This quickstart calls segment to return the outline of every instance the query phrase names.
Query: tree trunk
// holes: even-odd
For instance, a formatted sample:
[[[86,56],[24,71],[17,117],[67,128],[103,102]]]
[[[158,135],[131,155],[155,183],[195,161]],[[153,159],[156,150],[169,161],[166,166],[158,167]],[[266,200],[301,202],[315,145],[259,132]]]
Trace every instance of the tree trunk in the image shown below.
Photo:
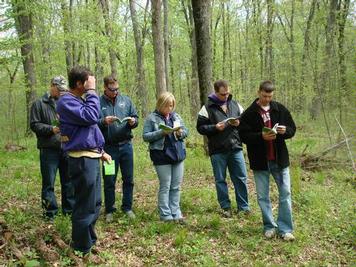
[[[72,46],[69,35],[71,31],[71,26],[70,28],[71,22],[71,12],[68,7],[67,5],[67,1],[66,0],[62,0],[61,3],[61,7],[63,15],[62,26],[63,24],[64,37],[65,57],[66,63],[67,75],[68,75],[73,66],[73,62],[72,57],[73,59],[72,50]],[[70,7],[72,7],[72,4],[70,4]]]
[[[145,76],[144,61],[144,32],[146,31],[145,26],[142,30],[143,33],[141,37],[139,26],[137,19],[135,3],[135,0],[130,0],[130,9],[134,35],[136,51],[136,70],[137,96],[140,102],[141,106],[142,117],[146,117],[148,113],[147,105],[148,99],[148,94],[146,86]],[[147,0],[145,12],[145,19],[146,17],[149,0]]]
[[[191,46],[191,59],[190,57],[191,65],[191,77],[190,81],[192,86],[188,86],[188,92],[190,103],[190,112],[192,120],[195,121],[200,108],[199,93],[198,67],[197,62],[197,58],[196,39],[194,22],[193,15],[192,6],[190,1],[188,2],[188,6],[185,5],[185,0],[181,0],[182,5],[188,30],[189,37]]]
[[[297,88],[296,76],[297,70],[296,71],[295,53],[294,30],[294,25],[295,5],[295,0],[291,0],[291,11],[290,20],[286,14],[285,19],[286,23],[284,21],[280,15],[281,14],[277,14],[277,16],[279,20],[286,38],[289,46],[290,56],[289,67],[290,65],[290,72],[289,76],[291,77],[290,80],[291,80],[290,84],[286,90],[285,95],[286,101],[286,105],[290,106],[289,101],[292,101],[292,102],[292,106],[298,109],[297,110],[297,111],[301,111],[301,106],[300,108],[297,102],[298,101],[293,101],[295,95],[296,98],[300,97],[299,96],[297,91],[295,91],[295,88]],[[287,29],[287,25],[288,23],[289,29]],[[291,88],[293,89],[288,89]]]
[[[107,37],[109,41],[109,49],[108,47],[110,65],[111,69],[111,75],[117,78],[118,78],[117,65],[116,53],[114,48],[113,47],[114,39],[112,35],[112,29],[110,15],[109,3],[108,0],[100,0],[100,2],[102,10],[105,23],[105,32]]]
[[[207,100],[208,93],[212,91],[213,87],[212,82],[212,76],[211,53],[211,41],[209,29],[210,13],[210,0],[192,0],[193,15],[195,26],[197,57],[198,72],[200,93],[200,106],[204,105]]]
[[[343,0],[345,1],[340,0],[338,16],[339,35],[338,38],[338,50],[340,73],[340,79],[339,98],[338,102],[339,106],[339,118],[341,125],[343,121],[343,108],[346,104],[345,99],[347,95],[347,89],[346,66],[345,57],[344,44],[344,40],[345,38],[344,33],[346,21],[348,14],[349,14],[350,0]]]
[[[96,88],[97,92],[99,92],[99,88],[101,88],[102,83],[104,75],[103,60],[103,58],[100,52],[100,49],[96,44],[94,49],[95,57],[95,70],[96,84]]]
[[[313,19],[314,17],[317,0],[313,0],[311,4],[309,13],[304,34],[304,43],[302,56],[301,63],[302,68],[301,69],[300,85],[297,100],[297,109],[301,110],[302,105],[305,100],[306,81],[307,67],[307,57],[309,57],[309,51],[311,43],[310,37],[310,33]]]
[[[30,127],[30,109],[32,104],[36,97],[36,94],[34,89],[36,84],[35,65],[33,53],[32,39],[33,37],[33,29],[31,9],[26,7],[24,1],[18,0],[14,0],[11,2],[13,10],[15,14],[15,25],[21,44],[21,54],[23,63],[23,67],[25,76],[26,92],[26,106],[27,116],[26,135],[28,136],[32,134]]]
[[[163,32],[164,42],[164,52],[165,70],[166,84],[167,90],[170,90],[171,92],[171,89],[169,81],[170,60],[171,58],[170,51],[169,34],[168,15],[168,8],[169,10],[168,4],[168,0],[163,0],[163,4],[164,22],[164,28]]]
[[[156,96],[157,97],[163,92],[167,91],[166,79],[165,75],[166,71],[165,69],[164,52],[164,48],[162,32],[161,8],[161,0],[151,0],[152,16],[152,27],[153,47],[154,51],[155,71]]]
[[[274,18],[274,0],[267,0],[267,27],[266,38],[265,47],[266,51],[265,56],[265,73],[268,79],[273,80],[274,80],[273,57],[273,43],[272,45],[273,38],[272,33],[273,35],[273,28],[274,22],[273,24]]]
[[[217,31],[221,16],[221,10],[219,10],[219,13],[217,18],[215,24],[213,31],[213,47],[212,64],[213,62],[212,69],[212,76],[215,80],[218,75],[217,72],[216,68],[217,69],[216,51],[217,43],[217,39],[216,37]],[[212,18],[211,19],[212,21]]]

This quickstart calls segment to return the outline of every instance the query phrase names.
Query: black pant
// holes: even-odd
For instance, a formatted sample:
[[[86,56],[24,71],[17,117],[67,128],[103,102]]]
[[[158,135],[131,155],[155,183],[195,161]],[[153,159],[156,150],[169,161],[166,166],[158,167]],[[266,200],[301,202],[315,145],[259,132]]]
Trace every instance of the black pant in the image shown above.
[[[96,159],[84,157],[77,158],[69,157],[68,163],[69,167],[69,176],[73,183],[75,191],[75,201],[72,218],[72,239],[73,243],[72,246],[74,249],[84,253],[88,253],[97,240],[97,238],[94,227],[99,215],[101,203],[101,187],[99,159]]]

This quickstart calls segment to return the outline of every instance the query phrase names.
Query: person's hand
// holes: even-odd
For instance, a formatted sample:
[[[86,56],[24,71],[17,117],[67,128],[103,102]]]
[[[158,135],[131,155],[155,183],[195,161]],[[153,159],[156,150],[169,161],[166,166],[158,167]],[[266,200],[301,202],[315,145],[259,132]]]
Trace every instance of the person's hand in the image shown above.
[[[116,119],[116,117],[114,116],[106,116],[104,119],[104,123],[107,125],[109,125],[113,123]]]
[[[278,125],[277,128],[277,133],[282,135],[285,134],[286,130],[286,126],[282,125]]]
[[[111,156],[108,154],[104,152],[101,157],[101,160],[106,162],[110,164],[112,160]]]
[[[238,119],[234,120],[230,120],[228,123],[231,125],[236,127],[239,126],[240,122],[240,120]]]
[[[175,131],[176,138],[177,137],[181,137],[183,133],[183,129],[181,128],[179,128],[179,129]]]
[[[56,134],[60,133],[60,128],[56,126],[55,125],[52,129],[52,131],[55,135]]]
[[[164,135],[168,135],[172,133],[172,131],[170,130],[162,130],[162,131]]]
[[[271,141],[276,139],[276,134],[272,132],[269,132],[265,133],[267,132],[262,132],[262,138],[266,141]]]
[[[84,87],[86,91],[91,90],[95,91],[95,87],[96,89],[95,83],[96,81],[94,76],[88,76],[88,80],[85,81],[84,86]]]
[[[131,127],[132,126],[135,124],[136,120],[134,117],[130,117],[128,121],[128,123]]]
[[[225,122],[220,122],[215,125],[215,126],[217,130],[222,131],[224,130],[226,126]]]

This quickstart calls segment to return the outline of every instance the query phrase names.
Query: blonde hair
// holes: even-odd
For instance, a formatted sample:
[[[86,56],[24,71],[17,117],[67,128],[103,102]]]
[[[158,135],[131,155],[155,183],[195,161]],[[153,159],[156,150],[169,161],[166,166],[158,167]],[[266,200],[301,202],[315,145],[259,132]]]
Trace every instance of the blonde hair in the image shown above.
[[[176,102],[175,98],[173,94],[169,92],[165,92],[161,94],[160,94],[157,100],[156,107],[157,111],[162,111],[160,110],[168,105],[168,103],[172,103],[173,105],[173,110],[174,110],[176,106]]]

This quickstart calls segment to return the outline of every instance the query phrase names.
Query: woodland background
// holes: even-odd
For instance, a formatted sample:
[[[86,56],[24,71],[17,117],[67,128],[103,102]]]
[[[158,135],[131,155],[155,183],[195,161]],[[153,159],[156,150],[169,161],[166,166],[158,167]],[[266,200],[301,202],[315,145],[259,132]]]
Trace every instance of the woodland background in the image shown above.
[[[107,265],[123,264],[132,266],[149,265],[244,265],[351,265],[355,262],[355,163],[355,138],[356,2],[348,0],[151,0],[70,0],[50,1],[2,0],[0,4],[0,121],[1,128],[0,191],[0,261],[9,264],[48,264],[71,265],[80,261],[69,253],[66,247],[70,239],[70,220],[60,216],[50,228],[40,218],[40,181],[38,156],[35,145],[35,139],[28,127],[28,111],[32,101],[48,90],[50,79],[57,75],[65,75],[75,64],[86,65],[96,74],[98,92],[102,93],[102,78],[110,73],[118,77],[121,92],[131,97],[139,112],[141,127],[146,114],[154,109],[156,95],[165,90],[173,92],[177,99],[177,111],[182,115],[190,130],[182,204],[188,218],[188,227],[159,224],[155,208],[156,177],[148,157],[147,145],[142,142],[140,125],[135,133],[136,191],[138,222],[129,222],[118,215],[116,224],[108,226],[101,220],[98,225],[99,235],[103,241],[98,245],[99,252],[96,259]],[[289,143],[292,158],[293,202],[295,209],[297,241],[290,245],[274,239],[271,244],[260,236],[260,214],[255,200],[253,180],[250,173],[250,198],[255,211],[250,218],[221,219],[218,214],[211,168],[202,148],[203,140],[194,129],[197,113],[212,88],[212,81],[223,78],[229,81],[233,97],[246,107],[254,100],[259,83],[268,78],[276,83],[275,98],[289,108],[297,124],[297,135]],[[271,198],[276,199],[275,187]]]

